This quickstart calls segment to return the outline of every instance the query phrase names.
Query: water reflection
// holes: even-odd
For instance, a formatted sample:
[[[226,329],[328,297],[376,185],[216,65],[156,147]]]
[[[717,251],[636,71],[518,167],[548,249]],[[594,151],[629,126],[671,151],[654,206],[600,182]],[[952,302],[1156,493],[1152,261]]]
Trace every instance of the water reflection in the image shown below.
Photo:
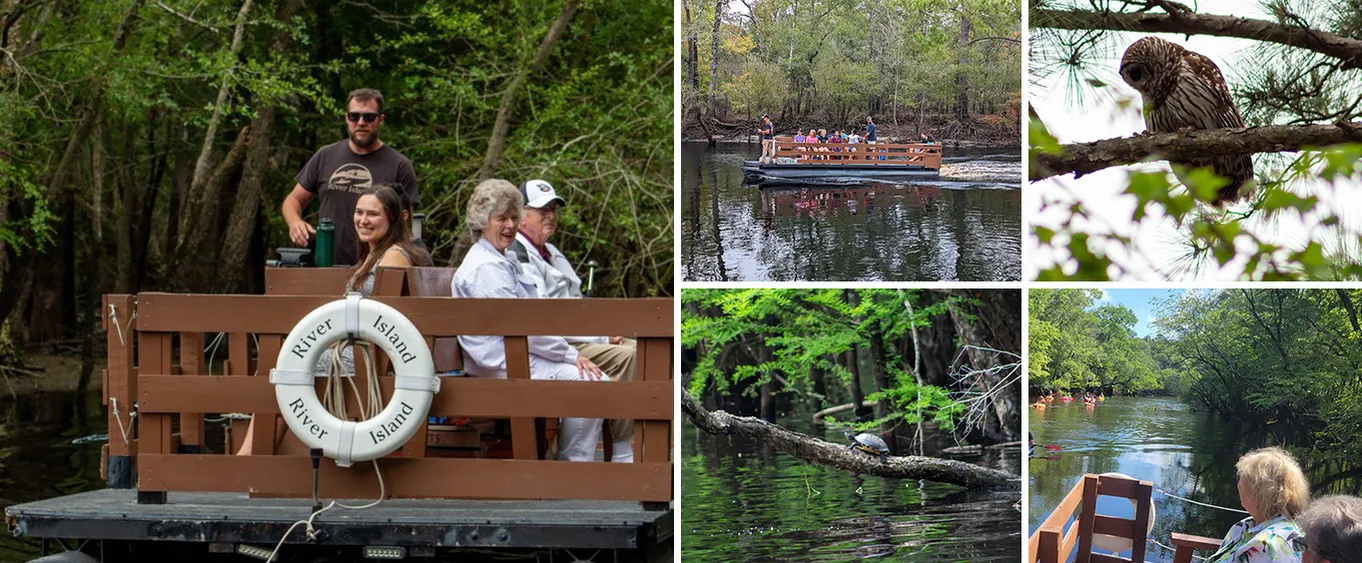
[[[66,392],[45,392],[19,396],[16,401],[7,395],[0,399],[0,507],[102,488],[106,485],[100,473],[102,442],[71,444],[74,439],[105,432],[106,422],[101,393],[95,390],[86,393]],[[5,534],[0,539],[0,562],[22,562],[35,558],[41,553],[37,540],[14,538]]]
[[[779,280],[1014,280],[1020,277],[1020,198],[1018,155],[990,153],[948,155],[940,178],[914,182],[768,188],[743,185],[741,161],[756,156],[746,145],[723,145],[685,144],[682,157],[682,264],[684,280],[696,281]]]
[[[1207,413],[1194,412],[1176,399],[1115,397],[1093,408],[1070,404],[1029,411],[1029,421],[1038,445],[1060,445],[1062,453],[1046,452],[1030,459],[1029,530],[1035,529],[1085,473],[1120,472],[1152,483],[1154,487],[1175,495],[1226,508],[1240,509],[1234,465],[1238,458],[1252,449],[1281,442],[1281,437],[1271,437]],[[1181,532],[1221,539],[1230,526],[1246,515],[1184,502],[1156,491],[1152,497],[1156,516],[1151,539],[1170,546],[1170,533]],[[1108,497],[1099,497],[1098,512],[1131,519],[1135,512],[1127,501]],[[1356,485],[1356,479],[1337,479],[1317,473],[1310,475],[1313,495],[1322,494],[1316,485],[1328,480],[1334,493]],[[1172,561],[1172,553],[1152,543],[1147,546],[1147,561]]]
[[[844,471],[807,464],[763,444],[734,437],[699,435],[693,426],[683,423],[682,490],[682,558],[686,561],[847,561],[874,557],[897,561],[1018,561],[1020,513],[1011,507],[1021,495],[1016,491],[972,491],[948,484],[851,475]],[[1019,473],[1021,464],[1015,449],[974,454],[960,460]],[[928,445],[929,453],[943,437],[934,435]],[[839,433],[830,431],[824,438],[841,442]]]

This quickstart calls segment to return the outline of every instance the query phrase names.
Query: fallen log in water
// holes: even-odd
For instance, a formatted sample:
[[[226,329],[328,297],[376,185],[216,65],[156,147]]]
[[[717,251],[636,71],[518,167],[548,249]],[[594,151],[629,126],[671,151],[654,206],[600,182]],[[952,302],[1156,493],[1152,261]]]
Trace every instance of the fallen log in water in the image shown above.
[[[891,456],[886,463],[881,463],[878,457],[848,449],[847,444],[836,444],[788,430],[778,425],[753,417],[736,416],[721,410],[709,412],[683,389],[682,396],[682,409],[691,423],[704,432],[715,435],[737,435],[755,439],[771,445],[796,458],[814,463],[843,469],[857,473],[893,478],[922,479],[950,483],[972,488],[1019,487],[1020,477],[997,470],[957,461],[921,456]]]

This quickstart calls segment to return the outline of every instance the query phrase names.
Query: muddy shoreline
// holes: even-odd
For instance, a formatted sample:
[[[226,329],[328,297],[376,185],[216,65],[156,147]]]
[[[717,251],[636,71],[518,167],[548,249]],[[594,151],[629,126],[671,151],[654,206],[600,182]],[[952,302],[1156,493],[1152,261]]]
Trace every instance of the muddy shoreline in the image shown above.
[[[81,361],[79,357],[67,355],[32,354],[24,357],[24,366],[0,371],[0,397],[8,398],[41,392],[73,392],[78,389],[80,383]],[[103,380],[104,358],[101,353],[97,358],[88,382],[88,390],[102,390]]]

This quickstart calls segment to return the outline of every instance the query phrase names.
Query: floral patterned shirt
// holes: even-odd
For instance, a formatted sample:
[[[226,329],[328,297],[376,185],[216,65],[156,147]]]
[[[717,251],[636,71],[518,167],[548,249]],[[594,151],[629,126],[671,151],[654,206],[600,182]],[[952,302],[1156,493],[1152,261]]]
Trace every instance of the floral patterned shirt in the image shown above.
[[[1246,518],[1232,526],[1226,535],[1221,547],[1215,554],[1206,559],[1205,563],[1300,563],[1302,554],[1294,548],[1302,534],[1296,524],[1278,514],[1265,522],[1256,525],[1252,517]]]

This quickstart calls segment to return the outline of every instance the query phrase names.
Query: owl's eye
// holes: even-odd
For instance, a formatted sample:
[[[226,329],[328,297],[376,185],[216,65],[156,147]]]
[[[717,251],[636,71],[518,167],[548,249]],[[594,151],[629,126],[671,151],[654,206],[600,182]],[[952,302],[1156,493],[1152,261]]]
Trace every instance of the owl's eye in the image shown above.
[[[1143,71],[1142,67],[1138,66],[1133,66],[1128,70],[1127,74],[1129,78],[1132,82],[1138,82],[1142,81],[1143,75]]]

